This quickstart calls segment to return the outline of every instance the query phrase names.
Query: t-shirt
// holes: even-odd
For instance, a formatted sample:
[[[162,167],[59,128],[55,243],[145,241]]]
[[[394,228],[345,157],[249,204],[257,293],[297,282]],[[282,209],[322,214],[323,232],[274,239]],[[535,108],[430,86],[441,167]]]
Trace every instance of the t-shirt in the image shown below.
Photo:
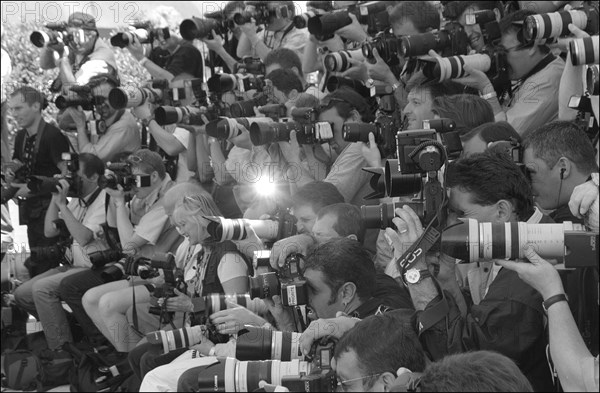
[[[177,174],[176,183],[187,182],[190,178],[194,177],[194,173],[188,169],[187,154],[188,145],[189,141],[189,131],[180,127],[176,127],[172,135],[184,146],[186,150],[180,153],[179,153]]]
[[[139,149],[141,145],[141,139],[138,125],[132,114],[126,109],[120,118],[108,128],[105,134],[101,136],[96,144],[90,143],[79,147],[81,153],[90,153],[99,157],[102,161],[107,162],[113,160],[115,155],[124,152],[133,152]]]
[[[72,213],[75,218],[94,234],[94,239],[84,246],[81,246],[74,238],[70,251],[67,251],[66,257],[69,261],[72,257],[72,264],[76,267],[93,267],[88,256],[94,252],[106,250],[110,247],[100,235],[101,231],[101,224],[106,222],[105,204],[106,196],[106,190],[101,190],[90,206],[87,207],[79,198],[72,198],[68,204],[67,207]],[[90,200],[92,194],[85,198],[86,202]]]
[[[178,49],[169,57],[165,61],[164,69],[166,70],[175,76],[185,73],[189,74],[197,78],[203,78],[203,71],[202,69],[203,65],[202,56],[199,50],[191,43],[183,40]]]
[[[341,153],[334,163],[329,173],[324,181],[335,185],[344,198],[346,202],[358,206],[364,205],[364,196],[372,192],[369,182],[371,176],[366,172],[361,169],[367,167],[368,165],[362,154],[362,146],[358,143],[350,143]]]
[[[309,37],[308,29],[298,29],[294,27],[285,34],[284,34],[287,29],[275,32],[266,30],[263,30],[258,33],[258,36],[263,43],[270,49],[285,48],[290,49],[296,52],[301,59],[304,51],[304,47],[308,41]],[[253,57],[258,57],[255,51],[252,54]]]

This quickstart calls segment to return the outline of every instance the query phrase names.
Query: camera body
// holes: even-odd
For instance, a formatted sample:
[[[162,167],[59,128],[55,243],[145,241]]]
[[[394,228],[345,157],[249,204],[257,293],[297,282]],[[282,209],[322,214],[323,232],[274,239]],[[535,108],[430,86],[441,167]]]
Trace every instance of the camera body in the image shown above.
[[[273,123],[268,124],[260,123],[253,123],[250,127],[250,137],[251,141],[254,146],[260,146],[279,141],[290,142],[290,135],[292,131],[296,131],[296,137],[299,144],[306,145],[311,145],[323,143],[333,138],[333,129],[331,124],[326,122],[319,122],[317,112],[312,108],[293,108],[291,112],[292,121]]]
[[[58,240],[54,245],[49,246],[31,247],[31,257],[32,261],[36,261],[59,260],[63,258],[68,248],[72,245],[73,239],[63,219],[57,219],[52,222],[53,227],[59,231]]]
[[[396,152],[396,141],[395,136],[398,129],[392,117],[383,115],[378,117],[374,123],[345,123],[343,126],[343,137],[345,141],[352,142],[360,142],[369,143],[369,133],[374,133],[375,141],[380,151],[381,157],[387,157]]]
[[[283,377],[281,385],[288,388],[292,392],[300,391],[309,392],[334,392],[337,388],[337,378],[331,366],[331,362],[334,357],[335,349],[335,341],[324,339],[314,343],[309,356],[307,357],[310,361],[309,373],[301,374],[298,376],[289,376]]]
[[[263,62],[260,58],[255,58],[250,56],[246,56],[242,58],[241,62],[236,63],[234,67],[234,73],[260,75],[266,75],[266,70],[265,66]]]
[[[377,34],[373,41],[363,44],[362,48],[362,52],[365,59],[372,63],[375,63],[375,58],[373,52],[374,48],[378,50],[379,55],[386,64],[391,67],[399,64],[398,54],[400,53],[401,45],[401,41],[394,34],[387,32],[382,32]]]
[[[125,192],[131,191],[135,187],[139,188],[151,186],[151,180],[150,175],[133,175],[130,163],[108,163],[106,168],[113,173],[107,173],[100,178],[98,182],[100,188],[104,188],[117,189],[119,184]]]
[[[80,192],[79,188],[79,178],[77,173],[79,169],[79,156],[75,153],[62,153],[61,158],[66,164],[66,173],[61,176],[50,177],[40,176],[29,176],[27,180],[27,186],[32,193],[39,195],[55,193],[60,180],[66,180],[69,184],[69,188],[68,197],[78,197]]]
[[[122,49],[134,42],[136,37],[141,44],[152,44],[156,39],[165,40],[170,38],[170,33],[169,28],[153,28],[149,22],[138,22],[140,23],[135,23],[129,26],[129,31],[117,33],[110,38],[111,45]]]
[[[469,39],[462,26],[456,22],[449,22],[440,30],[419,34],[406,36],[401,38],[400,53],[405,58],[427,55],[430,49],[441,53],[442,57],[456,56],[461,55],[467,55],[468,49]]]
[[[300,263],[303,258],[300,254],[292,253],[286,258],[284,266],[277,272],[271,270],[266,272],[257,274],[253,277],[249,277],[249,291],[251,298],[270,298],[275,295],[280,295],[283,306],[292,307],[308,304],[308,289],[306,281],[302,275]]]
[[[247,73],[227,74],[223,73],[221,74],[216,74],[209,78],[207,82],[208,90],[212,93],[220,94],[235,90],[241,93],[253,90],[262,91],[266,84],[266,81],[264,75],[256,75]]]
[[[69,26],[64,22],[59,23],[50,23],[45,25],[46,31],[35,31],[31,33],[30,40],[35,47],[44,48],[53,45],[61,44],[69,46],[70,44],[79,45],[85,42],[85,34],[83,30],[72,28],[72,32],[68,30]]]
[[[216,34],[220,34],[221,35],[226,34],[230,27],[227,21],[220,20],[212,18],[203,18],[191,17],[193,18],[183,20],[180,26],[180,31],[182,38],[188,41],[192,41],[195,39],[213,39],[212,31],[214,30]]]

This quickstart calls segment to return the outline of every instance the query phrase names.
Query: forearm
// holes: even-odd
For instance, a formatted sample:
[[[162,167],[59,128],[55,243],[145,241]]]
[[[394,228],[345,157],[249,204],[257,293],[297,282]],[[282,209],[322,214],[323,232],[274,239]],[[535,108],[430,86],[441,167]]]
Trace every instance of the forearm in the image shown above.
[[[63,85],[71,85],[76,84],[76,79],[72,71],[71,65],[69,64],[67,59],[64,59],[60,61],[59,68],[59,74],[61,79],[63,83]]]
[[[60,210],[61,216],[65,222],[65,224],[71,235],[81,246],[87,245],[93,238],[93,234],[91,230],[78,221],[71,211],[66,205],[61,205]]]
[[[47,48],[43,48],[40,53],[40,68],[44,69],[45,70],[56,68],[56,65],[54,55],[54,51],[51,49]]]
[[[77,135],[78,147],[80,151],[81,152],[85,152],[85,150],[87,150],[91,148],[91,146],[87,146],[91,144],[91,143],[90,139],[85,128],[86,127],[78,127],[77,130]]]
[[[187,161],[187,166],[188,170],[192,172],[197,172],[198,168],[196,149],[196,137],[194,132],[190,132],[188,138]]]
[[[584,371],[581,367],[582,360],[587,357],[592,357],[583,340],[571,313],[568,303],[564,301],[552,305],[548,310],[548,318],[550,349],[553,361],[555,366],[564,391],[585,391],[584,378]]]
[[[222,46],[218,51],[215,52],[225,63],[232,73],[235,68],[235,64],[237,63],[236,59],[231,56]]]
[[[428,304],[436,298],[439,294],[437,289],[434,283],[432,278],[428,277],[416,284],[409,284],[408,287],[411,297],[414,306],[416,311],[421,311],[425,310]],[[422,260],[421,260],[416,263],[415,268],[419,270],[427,269],[426,263]]]
[[[129,213],[127,208],[124,204],[120,204],[116,206],[116,218],[117,228],[119,235],[120,241],[124,252],[131,251],[135,251],[135,247],[131,246],[131,241],[135,233],[134,228],[132,224],[129,219]]]
[[[210,155],[212,158],[212,168],[214,172],[214,177],[217,183],[222,185],[229,183],[234,180],[232,176],[228,173],[225,164],[226,160],[219,144],[217,143],[210,143]]]
[[[58,208],[53,200],[49,206],[45,216],[44,225],[44,236],[50,238],[55,237],[59,235],[59,230],[54,227],[53,223],[58,217]]]
[[[169,155],[174,156],[179,154],[184,151],[185,151],[185,147],[181,143],[174,135],[168,132],[158,124],[155,120],[151,120],[148,125],[148,129],[156,141],[157,145],[165,151]]]
[[[310,73],[319,70],[319,65],[317,61],[318,57],[317,50],[317,43],[309,39],[305,46],[303,59],[302,60],[302,67],[304,73]]]
[[[170,82],[173,80],[174,76],[173,74],[157,65],[153,62],[151,60],[147,60],[144,64],[144,66],[146,69],[154,79],[165,79]]]
[[[252,55],[251,50],[252,52],[252,45],[249,39],[246,34],[242,34],[238,42],[237,51],[236,49],[237,56],[238,58],[242,58],[246,56]]]

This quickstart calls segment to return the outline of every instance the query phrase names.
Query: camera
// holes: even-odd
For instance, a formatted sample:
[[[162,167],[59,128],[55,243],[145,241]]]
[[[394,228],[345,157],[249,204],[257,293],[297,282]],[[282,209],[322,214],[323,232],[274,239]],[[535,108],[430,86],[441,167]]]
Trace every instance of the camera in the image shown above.
[[[356,50],[350,51],[345,50],[331,53],[327,54],[324,58],[324,67],[330,72],[343,72],[349,69],[353,66],[349,59],[351,58],[360,61],[364,61],[363,50],[357,49]]]
[[[168,89],[168,81],[164,80],[155,80],[157,81],[152,81],[149,87],[120,87],[114,88],[109,92],[108,99],[110,106],[115,109],[120,109],[137,107],[145,103],[149,99],[152,103],[157,104],[162,103],[165,90]]]
[[[264,380],[268,383],[287,387],[291,391],[297,392],[301,391],[306,392],[320,391],[325,392],[333,392],[337,387],[337,381],[335,375],[330,368],[318,368],[320,362],[291,361],[285,362],[277,360],[257,361],[242,361],[232,358],[218,358],[213,364],[197,369],[197,386],[195,390],[200,392],[209,391],[243,392],[254,391],[259,388],[259,381]],[[332,358],[333,354],[331,349],[323,349],[322,354],[319,355],[319,359],[324,359],[323,364],[327,365],[326,361]]]
[[[288,237],[296,234],[296,221],[294,216],[286,212],[275,216],[275,220],[259,220],[237,219],[229,219],[214,216],[204,217],[210,221],[207,227],[207,231],[213,239],[219,242],[230,240],[237,241],[246,239],[248,235],[245,228],[245,224],[248,223],[259,238],[267,240],[274,241]]]
[[[254,360],[279,360],[283,361],[300,360],[304,360],[300,347],[299,339],[302,333],[275,331],[255,327],[247,326],[239,331],[236,343],[236,359],[243,361]]]
[[[130,191],[135,187],[139,188],[151,186],[151,180],[150,175],[133,175],[130,163],[108,163],[106,168],[113,173],[107,173],[99,178],[98,184],[100,188],[117,189],[120,184],[125,192]]]
[[[257,109],[260,113],[273,120],[278,121],[279,119],[287,117],[288,109],[285,104],[265,104],[267,105],[258,106]]]
[[[250,297],[263,299],[270,298],[275,295],[280,295],[283,306],[292,307],[308,304],[308,289],[306,281],[302,275],[300,263],[303,258],[300,254],[292,253],[286,258],[284,266],[277,272],[272,271],[266,273],[258,274],[253,277],[249,277],[249,289]]]
[[[171,38],[169,28],[152,28],[149,22],[143,22],[141,23],[136,23],[129,26],[129,32],[120,32],[111,37],[110,40],[111,45],[123,49],[135,41],[136,36],[141,44],[153,43],[155,39],[164,40]]]
[[[460,78],[466,75],[463,66],[468,65],[474,69],[484,72],[488,77],[494,86],[502,85],[509,81],[508,74],[508,65],[505,53],[495,51],[491,53],[485,53],[437,58],[432,62],[427,62],[423,68],[423,73],[427,78],[441,82],[446,80]]]
[[[266,82],[265,88],[262,92],[257,94],[252,98],[248,100],[240,101],[232,103],[229,108],[231,116],[239,118],[244,117],[251,117],[256,116],[254,111],[254,107],[258,107],[266,105],[269,103],[270,91],[270,86],[269,88],[271,82],[267,80]]]
[[[254,146],[259,146],[281,141],[289,142],[291,131],[296,131],[296,136],[299,144],[310,145],[322,143],[333,138],[333,130],[331,124],[327,122],[318,122],[316,111],[312,108],[293,108],[291,112],[292,121],[268,124],[262,123],[253,123],[250,127],[250,137],[251,141]]]
[[[61,260],[64,256],[66,251],[72,244],[73,239],[63,219],[57,219],[52,221],[52,226],[59,231],[58,240],[55,244],[51,246],[31,247],[31,260],[36,261]]]
[[[599,20],[598,5],[586,4],[581,7],[566,11],[561,11],[543,14],[539,14],[527,16],[524,21],[522,31],[523,38],[527,43],[535,40],[549,38],[557,38],[563,36],[570,35],[570,31],[567,26],[571,23],[591,35],[596,35],[599,31]]]
[[[226,22],[211,18],[203,18],[191,17],[193,18],[183,20],[179,28],[182,38],[187,41],[192,41],[195,39],[204,39],[208,38],[212,39],[212,33],[213,29],[217,34],[223,34],[227,33],[228,29]]]
[[[375,63],[375,58],[373,53],[373,49],[377,49],[379,55],[386,64],[391,67],[399,64],[398,54],[400,51],[401,40],[391,33],[386,32],[382,32],[375,37],[373,41],[363,44],[361,50],[365,59],[372,63]]]
[[[74,44],[79,45],[85,41],[85,32],[81,29],[73,29],[69,33],[67,24],[63,22],[64,23],[50,23],[45,25],[46,31],[35,31],[31,33],[30,40],[35,47],[42,48],[52,45],[56,45],[60,43],[67,45]]]
[[[202,325],[197,325],[168,331],[160,330],[149,333],[146,336],[148,343],[155,345],[159,345],[163,347],[163,353],[166,354],[174,350],[182,348],[187,348],[208,339],[208,331],[206,326]]]
[[[252,90],[256,90],[261,91],[265,85],[265,79],[263,75],[243,74],[217,74],[208,79],[207,84],[209,91],[215,93],[223,93],[235,90],[241,92],[246,92]]]
[[[273,18],[286,18],[291,17],[290,10],[285,6],[278,7],[277,9],[270,10],[266,2],[246,2],[246,7],[245,11],[234,14],[233,21],[238,25],[249,23],[254,19],[256,21],[256,25],[268,25],[272,17]]]
[[[54,105],[61,111],[65,110],[66,108],[71,107],[78,108],[76,107],[81,106],[84,111],[89,111],[93,110],[94,103],[92,99],[82,97],[74,98],[67,97],[67,96],[60,95],[55,98]]]
[[[396,141],[395,136],[397,129],[391,116],[379,116],[374,123],[345,123],[343,126],[343,139],[348,142],[358,142],[369,143],[369,133],[374,133],[375,141],[380,151],[382,157],[386,157],[392,154],[396,151]]]
[[[307,12],[300,15],[295,16],[293,19],[293,23],[295,28],[300,29],[306,28],[309,20],[310,19],[314,17],[318,17],[321,16],[317,14],[313,11],[307,11]]]
[[[390,2],[382,1],[372,1],[348,7],[347,10],[338,10],[308,19],[307,25],[309,32],[321,41],[331,38],[336,31],[352,23],[352,19],[349,17],[349,13],[355,14],[360,24],[368,25],[367,33],[372,34],[378,31],[385,30],[389,25],[389,21],[387,17],[387,8]]]
[[[259,117],[255,118],[225,118],[207,123],[206,128],[206,134],[220,140],[227,140],[239,136],[242,132],[239,127],[243,127],[249,129],[251,124],[255,122],[262,123],[272,123],[273,119],[266,117]]]
[[[467,263],[493,259],[524,259],[524,247],[528,244],[532,245],[537,254],[546,259],[558,259],[564,262],[566,268],[591,267],[598,267],[598,246],[599,234],[595,232],[586,232],[582,225],[566,222],[559,224],[529,224],[525,222],[495,223],[481,223],[473,219],[468,219],[444,229],[442,234],[441,251],[450,256]]]
[[[266,75],[266,69],[264,64],[260,58],[256,58],[249,56],[245,56],[242,60],[234,65],[234,73],[247,74],[262,75]]]
[[[479,11],[474,11],[465,15],[465,19],[466,25],[478,25],[480,26],[484,42],[487,46],[493,44],[502,37],[499,24],[496,20],[496,16],[493,10],[477,10]]]
[[[343,86],[346,86],[351,88],[357,92],[363,97],[368,98],[372,96],[372,89],[368,88],[362,81],[358,80],[330,75],[326,82],[326,88],[330,93],[335,91]]]
[[[574,39],[569,42],[569,51],[572,64],[576,66],[589,64],[590,65],[594,65],[599,63],[600,56],[599,39],[599,35],[594,36]]]
[[[155,109],[154,116],[157,123],[162,126],[177,123],[189,125],[204,125],[208,121],[217,119],[218,115],[216,112],[216,108],[212,107],[205,107],[183,106],[179,107],[169,106],[162,106]]]
[[[55,177],[35,176],[30,176],[27,181],[27,186],[32,193],[38,195],[56,193],[56,187],[60,185],[60,180],[65,179],[69,184],[69,188],[68,197],[75,197],[79,196],[79,179],[77,173],[79,169],[79,156],[75,153],[65,153],[67,152],[61,154],[61,160],[66,163],[66,172],[64,176]]]
[[[423,203],[407,202],[395,202],[393,203],[383,203],[379,205],[365,205],[361,206],[361,221],[366,229],[384,229],[389,227],[396,228],[392,221],[395,216],[395,208],[401,208],[406,205],[410,206],[422,221],[424,217],[423,207]],[[421,188],[421,179],[414,178],[412,185],[410,181],[406,181],[407,187],[403,189],[408,192],[410,186],[415,187],[411,190],[418,192]],[[408,177],[412,175],[410,175],[403,175]]]
[[[123,254],[121,250],[117,249],[107,249],[109,250],[98,251],[90,253],[88,255],[90,261],[95,268],[99,268],[104,266],[109,263],[113,262],[118,261],[123,258]]]
[[[401,38],[400,49],[400,54],[404,57],[414,57],[427,55],[430,49],[437,52],[441,52],[442,57],[456,56],[461,55],[466,55],[468,50],[469,39],[462,26],[456,22],[451,22],[446,24],[444,28],[440,30],[419,34],[406,36]]]

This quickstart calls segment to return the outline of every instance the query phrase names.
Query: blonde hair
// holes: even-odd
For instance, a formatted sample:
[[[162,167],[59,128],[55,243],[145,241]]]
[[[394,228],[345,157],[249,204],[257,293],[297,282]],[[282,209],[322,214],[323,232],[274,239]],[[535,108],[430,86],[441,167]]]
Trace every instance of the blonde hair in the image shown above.
[[[179,200],[173,212],[173,221],[178,222],[182,220],[188,221],[191,218],[196,218],[202,216],[221,216],[221,213],[213,199],[208,193],[204,192],[191,196],[187,196]]]
[[[183,19],[182,15],[174,7],[162,5],[153,9],[146,15],[146,19],[151,23],[154,28],[161,28],[168,27],[170,31],[179,32],[179,27]]]
[[[208,193],[198,183],[188,182],[184,182],[175,185],[168,190],[163,197],[162,201],[164,210],[168,216],[172,215],[175,208],[186,196],[192,196],[204,193]]]

